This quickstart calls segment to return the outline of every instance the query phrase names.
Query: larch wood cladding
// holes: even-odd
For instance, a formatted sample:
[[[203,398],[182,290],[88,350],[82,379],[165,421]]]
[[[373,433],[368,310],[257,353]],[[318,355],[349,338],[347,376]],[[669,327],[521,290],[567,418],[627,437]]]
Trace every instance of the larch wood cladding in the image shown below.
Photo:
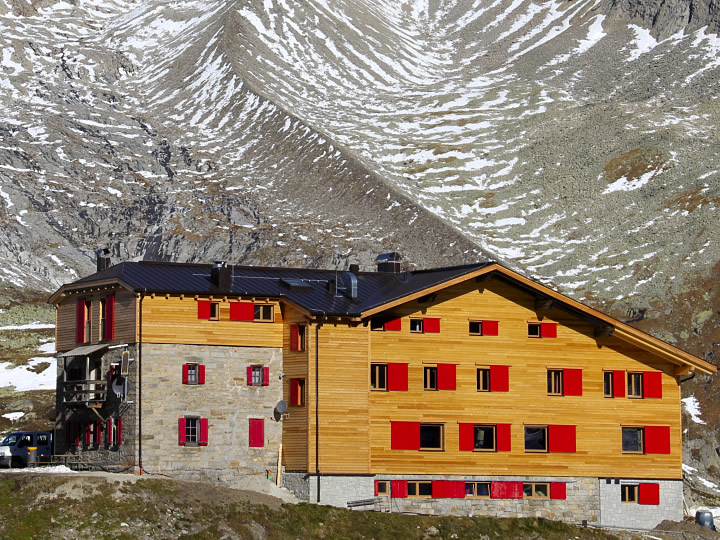
[[[308,463],[308,405],[309,389],[307,385],[308,369],[308,349],[307,345],[311,337],[309,328],[306,329],[305,341],[306,346],[304,351],[292,351],[290,345],[290,329],[292,324],[307,324],[306,318],[290,306],[284,305],[282,309],[284,322],[283,329],[283,371],[285,375],[283,379],[283,398],[288,404],[287,415],[283,420],[283,450],[282,461],[287,471],[307,471]],[[306,379],[305,395],[307,405],[299,406],[290,405],[290,381],[295,378],[301,378]]]
[[[137,341],[136,332],[136,299],[133,293],[124,289],[109,289],[83,294],[74,294],[66,297],[58,304],[56,314],[56,349],[61,352],[83,345],[76,342],[76,316],[77,300],[86,299],[91,301],[90,318],[91,335],[86,344],[95,344],[105,342],[100,335],[100,302],[108,295],[115,293],[115,326],[114,339],[107,344],[132,343]]]
[[[142,301],[142,342],[255,347],[266,347],[281,348],[283,341],[282,313],[278,301],[257,301],[257,303],[273,305],[274,311],[274,322],[230,321],[230,304],[237,300],[229,298],[224,301],[222,297],[211,300],[219,303],[219,320],[198,319],[198,302],[191,296],[173,296],[157,295],[145,297]],[[210,300],[207,296],[198,300]],[[252,298],[241,301],[251,302]]]
[[[369,328],[360,324],[349,326],[345,324],[326,321],[319,329],[319,384],[320,438],[319,467],[320,473],[342,472],[347,473],[368,473],[370,468],[368,367],[369,349],[368,334]],[[308,471],[315,472],[315,325],[309,327],[308,354],[309,375],[307,383],[309,429],[308,434]]]

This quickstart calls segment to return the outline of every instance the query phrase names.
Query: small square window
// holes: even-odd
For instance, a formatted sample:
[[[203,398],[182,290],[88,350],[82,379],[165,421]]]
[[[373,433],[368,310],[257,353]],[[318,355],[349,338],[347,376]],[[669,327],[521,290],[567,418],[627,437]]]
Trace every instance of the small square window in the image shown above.
[[[424,390],[437,390],[437,367],[424,367]]]
[[[613,379],[613,371],[603,371],[603,389],[604,397],[614,397],[613,388],[614,390]]]
[[[408,481],[408,497],[432,497],[432,482],[428,481]]]
[[[524,430],[525,448],[525,452],[548,452],[548,447],[547,443],[548,439],[547,434],[548,430],[547,426],[525,426]]]
[[[220,318],[220,304],[217,302],[211,302],[210,305],[210,320],[219,320]]]
[[[549,369],[547,372],[547,393],[550,395],[563,395],[563,370]]]
[[[523,483],[523,498],[544,499],[549,499],[549,483]]]
[[[494,451],[495,447],[496,439],[495,435],[496,429],[494,425],[474,425],[474,450],[483,451]]]
[[[371,390],[387,390],[388,370],[387,364],[371,364]]]
[[[389,486],[389,481],[376,481],[377,487],[377,495],[380,496],[388,496],[390,495]]]
[[[420,450],[444,450],[444,424],[420,424]]]
[[[643,442],[644,440],[644,428],[638,427],[622,427],[622,451],[625,453],[644,453],[644,448]]]
[[[541,337],[541,323],[528,323],[528,337],[539,338]]]
[[[469,321],[469,334],[472,335],[482,335],[482,321]]]
[[[638,503],[638,485],[623,484],[621,487],[621,503]]]
[[[383,320],[379,318],[371,318],[370,325],[372,331],[383,331],[384,329],[384,320]]]
[[[490,368],[478,368],[476,377],[477,379],[477,391],[488,392],[490,391]]]
[[[483,498],[490,498],[490,482],[465,482],[465,493],[466,497]]]
[[[628,396],[630,398],[643,398],[643,373],[633,372],[628,372],[627,376]]]
[[[255,304],[254,309],[254,320],[261,322],[273,322],[273,306],[266,304]]]
[[[410,331],[413,332],[419,333],[423,333],[424,329],[424,320],[422,319],[410,319]]]

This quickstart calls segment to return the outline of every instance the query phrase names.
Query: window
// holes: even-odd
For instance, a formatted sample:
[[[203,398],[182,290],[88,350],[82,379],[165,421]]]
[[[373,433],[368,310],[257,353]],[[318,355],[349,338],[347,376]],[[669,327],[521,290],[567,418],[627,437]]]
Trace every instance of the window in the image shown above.
[[[627,394],[629,398],[643,398],[643,374],[634,372],[628,372],[627,377]]]
[[[492,336],[498,336],[498,321],[482,320],[484,321],[471,320],[469,323],[469,335]]]
[[[105,298],[100,300],[100,326],[99,331],[100,339],[105,339],[106,328],[107,322],[107,302]]]
[[[563,370],[547,370],[547,393],[550,395],[563,395]]]
[[[299,406],[305,406],[305,378],[295,378],[290,380],[290,405]]]
[[[264,419],[249,419],[249,447],[264,447]]]
[[[37,437],[37,443],[36,441],[37,446],[48,446],[49,444],[49,438],[48,434],[38,434]]]
[[[410,319],[410,331],[416,333],[440,333],[440,318],[417,318],[415,319]]]
[[[622,484],[621,487],[621,502],[626,503],[638,503],[638,484]]]
[[[525,446],[525,452],[547,452],[548,448],[547,442],[548,440],[548,430],[547,426],[525,426],[524,430]]]
[[[375,496],[390,496],[390,490],[389,481],[381,480],[375,480]]]
[[[537,338],[557,338],[557,323],[551,323],[529,322],[528,325],[528,337]]]
[[[273,322],[273,306],[266,304],[255,304],[254,309],[254,320],[258,322]]]
[[[542,499],[550,499],[550,487],[548,483],[523,483],[523,498]]]
[[[218,302],[211,302],[210,305],[210,320],[219,320],[220,318],[220,306]]]
[[[110,341],[114,340],[114,325],[115,303],[115,295],[109,295],[100,300],[100,330],[99,334],[101,340]]]
[[[371,331],[400,331],[402,326],[402,319],[400,318],[389,319],[385,318],[372,318],[370,323]]]
[[[613,375],[614,375],[612,371],[604,371],[603,374],[603,389],[604,397],[614,397],[614,392]]]
[[[111,417],[106,420],[106,443],[109,445],[122,445],[122,418],[113,418]]]
[[[420,450],[444,450],[444,424],[420,424]]]
[[[208,419],[191,416],[178,418],[178,444],[182,446],[206,446],[208,443]]]
[[[495,425],[476,425],[474,428],[474,450],[483,451],[495,451]]]
[[[432,497],[432,481],[408,481],[407,486],[407,491],[408,497]]]
[[[371,390],[388,390],[387,380],[388,381],[388,364],[371,364]]]
[[[437,367],[429,367],[427,365],[424,369],[424,390],[437,390]]]
[[[490,368],[477,368],[477,391],[490,392]]]
[[[182,380],[183,384],[196,385],[201,384],[205,384],[205,366],[197,363],[189,363],[183,365],[182,372]]]
[[[306,325],[292,324],[290,327],[290,351],[302,352],[306,350]]]
[[[644,429],[639,427],[622,427],[622,451],[626,453],[643,453],[644,449]]]
[[[198,319],[209,320],[220,320],[220,309],[219,302],[214,302],[207,300],[197,300],[198,315]]]
[[[491,489],[490,482],[465,482],[465,493],[466,497],[483,498],[489,498]]]
[[[423,319],[410,319],[410,331],[413,332],[422,333],[423,331],[424,324],[423,323]]]
[[[90,300],[84,299],[78,299],[76,306],[76,343],[87,343],[90,341],[91,333],[91,304]]]
[[[247,386],[269,386],[269,367],[264,366],[260,365],[252,365],[247,367]]]

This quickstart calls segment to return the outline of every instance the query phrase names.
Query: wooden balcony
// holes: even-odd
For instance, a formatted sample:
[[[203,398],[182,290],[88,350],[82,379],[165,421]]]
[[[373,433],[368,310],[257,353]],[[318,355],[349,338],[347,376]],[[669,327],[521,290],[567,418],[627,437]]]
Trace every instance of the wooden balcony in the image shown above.
[[[97,408],[102,406],[107,397],[107,381],[103,380],[76,380],[64,382],[63,402],[69,406],[81,406]]]

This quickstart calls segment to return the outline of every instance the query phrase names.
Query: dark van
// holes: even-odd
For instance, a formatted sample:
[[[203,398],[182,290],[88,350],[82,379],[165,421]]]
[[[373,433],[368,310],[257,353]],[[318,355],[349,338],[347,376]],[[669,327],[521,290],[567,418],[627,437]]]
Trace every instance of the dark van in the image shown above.
[[[37,461],[50,461],[52,454],[52,432],[46,431],[22,431],[11,433],[6,436],[4,440],[0,443],[0,465],[16,468],[27,466],[30,460],[31,448],[37,448]]]

